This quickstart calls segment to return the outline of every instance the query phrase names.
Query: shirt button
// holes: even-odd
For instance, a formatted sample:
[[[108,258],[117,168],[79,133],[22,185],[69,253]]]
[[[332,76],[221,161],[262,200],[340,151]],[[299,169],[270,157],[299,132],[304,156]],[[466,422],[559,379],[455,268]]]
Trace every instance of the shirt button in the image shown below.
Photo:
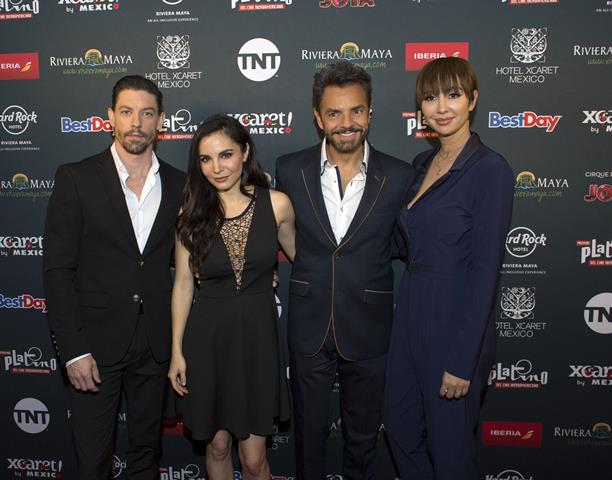
[[[141,260],[141,261],[138,262],[138,266],[141,267],[143,267],[144,263],[145,262]]]
[[[344,210],[342,206],[340,209],[341,212],[344,212]]]
[[[133,302],[140,302],[140,296],[138,294],[134,294],[132,297]]]

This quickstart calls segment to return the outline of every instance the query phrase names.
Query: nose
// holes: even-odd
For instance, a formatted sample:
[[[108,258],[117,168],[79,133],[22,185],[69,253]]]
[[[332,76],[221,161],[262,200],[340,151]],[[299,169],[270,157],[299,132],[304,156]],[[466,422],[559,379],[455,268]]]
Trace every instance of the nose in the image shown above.
[[[352,115],[342,114],[340,118],[340,127],[343,128],[349,128],[353,126],[353,122],[351,116]]]
[[[141,124],[141,119],[139,114],[137,113],[139,112],[133,112],[131,117],[131,122],[133,127],[139,127]]]
[[[438,96],[437,109],[439,112],[445,112],[447,109],[447,101],[446,96],[442,93],[441,92]]]
[[[221,167],[221,163],[219,159],[220,158],[213,158],[212,160],[211,158],[211,163],[212,169],[214,174],[221,172],[222,168]]]

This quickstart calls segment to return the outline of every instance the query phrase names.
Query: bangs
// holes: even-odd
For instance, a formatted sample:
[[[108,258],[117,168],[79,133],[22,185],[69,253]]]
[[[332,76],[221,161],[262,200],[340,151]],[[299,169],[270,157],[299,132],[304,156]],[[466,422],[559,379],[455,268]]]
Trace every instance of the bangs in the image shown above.
[[[426,64],[417,77],[416,94],[418,105],[422,102],[424,98],[430,95],[436,95],[440,92],[446,95],[454,90],[461,90],[472,102],[474,90],[477,90],[477,83],[476,76],[470,65],[463,59],[452,57],[440,58]]]

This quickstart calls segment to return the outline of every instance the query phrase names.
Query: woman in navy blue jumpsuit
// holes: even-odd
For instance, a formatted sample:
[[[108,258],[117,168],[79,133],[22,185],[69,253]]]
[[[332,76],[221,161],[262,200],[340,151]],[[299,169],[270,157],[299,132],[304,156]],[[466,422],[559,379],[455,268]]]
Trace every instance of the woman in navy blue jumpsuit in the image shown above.
[[[488,373],[494,360],[496,335],[492,312],[505,241],[511,217],[514,181],[512,171],[504,158],[481,143],[478,135],[470,132],[469,119],[478,97],[476,76],[468,63],[460,58],[442,58],[426,64],[417,79],[417,100],[427,123],[437,133],[440,143],[437,148],[418,154],[413,163],[417,171],[412,198],[400,215],[399,223],[408,245],[410,262],[403,277],[398,294],[389,353],[384,411],[384,424],[402,480],[473,480],[477,479],[476,456],[476,435],[481,399]]]

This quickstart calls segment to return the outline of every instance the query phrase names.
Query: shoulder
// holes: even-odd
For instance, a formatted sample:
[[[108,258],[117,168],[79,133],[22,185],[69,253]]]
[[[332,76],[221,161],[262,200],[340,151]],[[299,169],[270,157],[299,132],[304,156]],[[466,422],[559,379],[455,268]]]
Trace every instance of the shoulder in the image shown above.
[[[513,172],[507,160],[502,155],[495,151],[484,145],[481,145],[481,149],[480,156],[476,165],[476,170],[488,176],[502,177],[509,177],[513,178]]]
[[[102,162],[108,157],[112,158],[109,148],[102,152],[83,159],[79,161],[63,164],[57,167],[56,176],[79,176],[83,174],[86,174],[94,169],[97,169]]]
[[[274,189],[268,189],[270,198],[273,208],[278,209],[276,208],[285,209],[291,206],[291,202],[290,201],[289,196],[282,192]]]
[[[287,166],[288,164],[297,165],[303,165],[313,158],[317,158],[320,157],[320,153],[321,143],[318,144],[305,149],[280,156],[277,160],[277,168],[281,168]]]

